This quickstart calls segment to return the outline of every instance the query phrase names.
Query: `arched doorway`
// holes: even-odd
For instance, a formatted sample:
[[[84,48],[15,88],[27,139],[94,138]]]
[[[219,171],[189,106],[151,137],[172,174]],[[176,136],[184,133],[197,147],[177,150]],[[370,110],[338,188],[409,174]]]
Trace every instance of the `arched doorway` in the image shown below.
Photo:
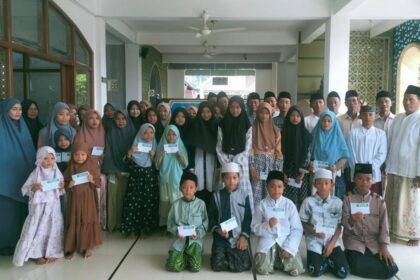
[[[155,63],[154,65],[151,72],[150,80],[149,91],[153,91],[153,92],[155,96],[157,95],[161,97],[162,97],[161,86],[161,81],[159,69],[157,65]]]

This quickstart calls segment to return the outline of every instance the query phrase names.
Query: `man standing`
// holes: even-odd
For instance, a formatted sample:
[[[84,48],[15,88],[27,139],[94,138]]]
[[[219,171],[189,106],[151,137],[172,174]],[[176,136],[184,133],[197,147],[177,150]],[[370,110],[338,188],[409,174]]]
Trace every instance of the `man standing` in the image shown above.
[[[278,94],[277,101],[277,105],[280,111],[279,115],[273,118],[273,120],[276,126],[281,130],[282,130],[283,125],[285,117],[286,117],[287,113],[291,106],[291,96],[289,92],[283,91]]]
[[[389,151],[386,163],[386,170],[388,174],[388,184],[385,195],[388,207],[388,211],[391,225],[390,230],[392,235],[399,239],[408,240],[407,245],[412,246],[418,246],[420,237],[420,110],[420,87],[409,85],[405,92],[403,102],[405,113],[398,114],[395,118],[389,132],[388,138],[389,142]]]
[[[355,128],[350,131],[347,142],[349,150],[351,156],[348,162],[351,169],[351,178],[353,182],[354,174],[355,164],[360,163],[368,163],[372,164],[373,172],[372,176],[373,184],[370,190],[382,196],[381,172],[380,168],[386,159],[387,149],[387,139],[384,131],[373,126],[375,118],[375,109],[370,106],[362,106],[361,111],[362,127]]]
[[[338,93],[334,91],[332,91],[328,94],[327,99],[327,106],[330,111],[334,112],[336,116],[339,114],[339,109],[341,105],[341,101],[340,97]]]
[[[318,92],[313,94],[312,94],[310,98],[310,106],[313,112],[311,115],[305,117],[304,120],[306,129],[307,129],[311,134],[313,129],[316,125],[317,124],[319,119],[319,115],[324,111],[325,105],[324,98],[322,94],[323,93]]]
[[[272,116],[273,118],[279,115],[279,111],[277,109],[277,101],[274,93],[270,91],[266,91],[264,95],[264,102],[265,102],[271,105],[272,109]]]
[[[389,92],[385,91],[381,91],[377,93],[376,98],[376,105],[378,110],[378,114],[375,119],[374,126],[383,130],[384,130],[387,135],[395,116],[391,111],[392,104],[391,95]]]
[[[253,92],[249,94],[247,98],[247,115],[251,125],[253,124],[256,118],[256,115],[258,107],[260,103],[260,97],[258,93],[257,92]]]
[[[361,105],[359,100],[358,97],[358,93],[354,90],[350,90],[346,92],[345,99],[345,104],[347,108],[347,112],[343,115],[336,117],[339,122],[341,129],[346,140],[348,136],[351,129],[362,126],[361,125],[361,121],[359,118],[359,114]]]

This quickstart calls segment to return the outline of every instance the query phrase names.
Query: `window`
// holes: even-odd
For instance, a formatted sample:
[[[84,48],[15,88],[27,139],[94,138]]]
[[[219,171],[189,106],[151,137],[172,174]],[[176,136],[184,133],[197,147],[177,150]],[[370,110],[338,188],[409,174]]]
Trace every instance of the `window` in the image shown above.
[[[43,0],[11,0],[12,22],[12,39],[15,43],[39,50],[42,48],[42,4]]]
[[[89,53],[84,43],[80,37],[81,36],[77,35],[76,42],[76,62],[84,65],[88,65],[89,63]]]
[[[77,106],[84,105],[90,105],[90,95],[89,72],[88,72],[84,70],[80,69],[77,71],[76,78],[76,104]]]
[[[67,58],[71,58],[71,52],[70,48],[71,42],[71,30],[70,26],[63,16],[56,11],[56,10],[51,7],[49,7],[48,15],[49,19],[49,40],[50,50],[51,54]]]
[[[4,0],[0,0],[0,38],[3,37],[5,37],[5,21],[4,4]]]
[[[399,60],[397,72],[397,93],[396,112],[399,113],[406,111],[403,106],[403,99],[404,93],[408,85],[415,85],[419,84],[420,78],[420,43],[414,43],[406,46],[402,52]]]
[[[6,53],[7,55],[6,49],[2,48],[0,48],[0,99],[5,99],[7,96],[8,85],[7,87],[8,80],[8,70],[6,62]]]

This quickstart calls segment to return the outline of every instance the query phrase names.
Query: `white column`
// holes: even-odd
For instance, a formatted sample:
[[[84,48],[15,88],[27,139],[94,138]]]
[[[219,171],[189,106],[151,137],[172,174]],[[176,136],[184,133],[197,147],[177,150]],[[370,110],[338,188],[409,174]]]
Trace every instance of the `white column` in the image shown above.
[[[348,16],[331,16],[326,24],[325,41],[324,75],[324,96],[327,96],[328,92],[333,91],[337,91],[344,102],[345,93],[348,89],[349,63],[350,26],[350,20]]]
[[[125,60],[126,94],[126,101],[135,100],[141,100],[142,87],[141,83],[142,79],[141,66],[141,62],[139,53],[140,49],[140,46],[136,44],[125,44]]]
[[[106,27],[104,19],[96,16],[95,21],[96,29],[95,27],[94,61],[94,81],[95,99],[95,103],[91,106],[102,113],[103,107],[107,101],[107,88],[106,79],[107,75],[106,68]]]

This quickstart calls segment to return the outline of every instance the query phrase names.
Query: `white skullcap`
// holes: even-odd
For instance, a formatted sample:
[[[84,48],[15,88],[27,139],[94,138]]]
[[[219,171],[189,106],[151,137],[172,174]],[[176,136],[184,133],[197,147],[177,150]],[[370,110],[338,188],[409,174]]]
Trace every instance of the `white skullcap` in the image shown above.
[[[319,168],[315,173],[314,178],[314,180],[319,179],[328,179],[333,180],[333,175],[331,171],[326,169]]]
[[[230,163],[223,164],[222,166],[221,173],[223,173],[221,174],[230,172],[235,173],[239,173],[240,171],[239,165],[238,164],[233,162],[228,162]]]

